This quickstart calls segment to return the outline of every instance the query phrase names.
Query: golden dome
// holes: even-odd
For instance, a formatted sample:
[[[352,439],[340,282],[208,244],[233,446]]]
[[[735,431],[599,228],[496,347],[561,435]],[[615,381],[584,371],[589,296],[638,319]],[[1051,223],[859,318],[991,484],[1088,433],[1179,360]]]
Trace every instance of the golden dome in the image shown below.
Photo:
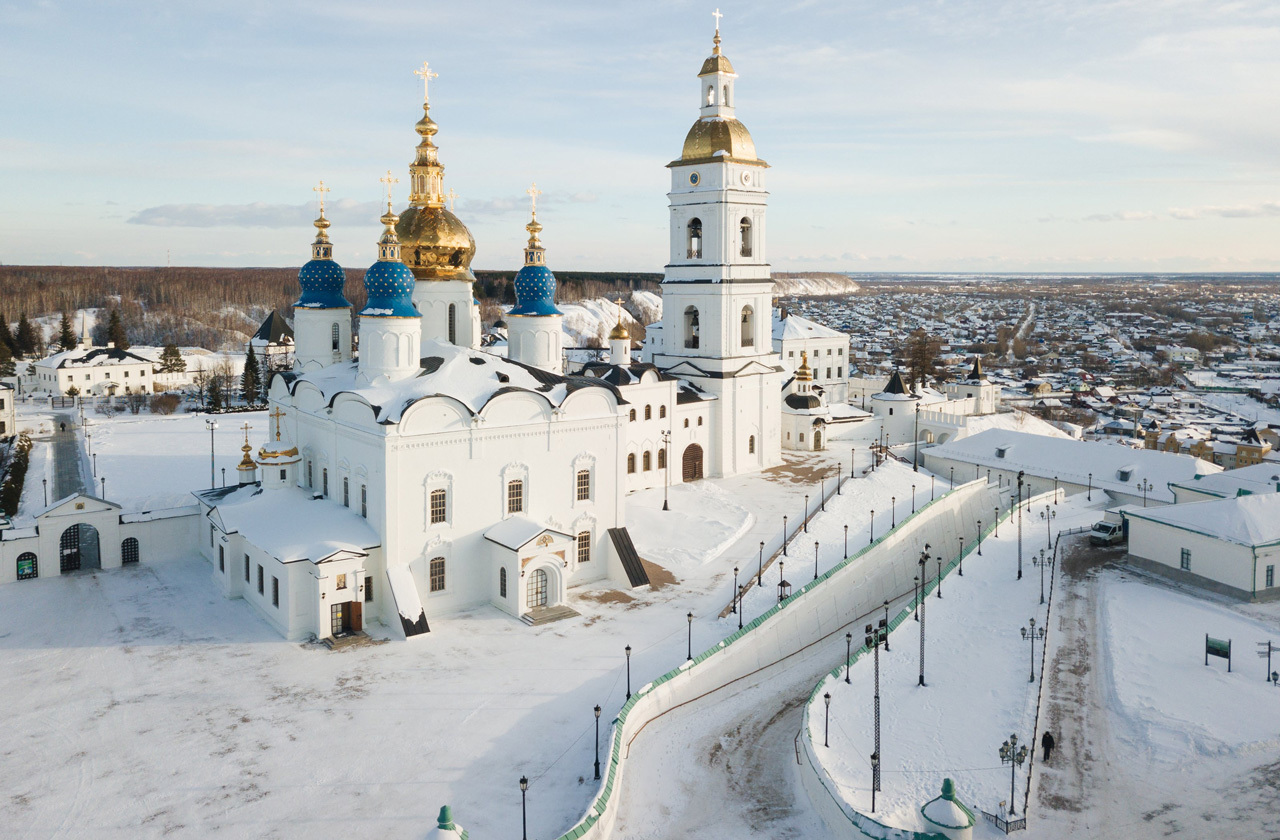
[[[629,333],[625,327],[619,322],[612,330],[609,335],[609,340],[628,340],[630,337]]]
[[[717,45],[716,50],[717,54],[713,54],[706,59],[698,75],[700,77],[717,73],[736,74],[728,58],[722,54],[718,54],[719,48]]]
[[[415,278],[421,280],[475,280],[469,268],[475,252],[475,241],[468,228],[445,206],[409,206],[401,215],[395,229],[401,245],[401,261],[410,268]]]
[[[753,141],[746,127],[737,118],[727,117],[700,118],[693,124],[685,139],[680,162],[711,160],[728,160],[738,162],[765,163],[758,159]]]

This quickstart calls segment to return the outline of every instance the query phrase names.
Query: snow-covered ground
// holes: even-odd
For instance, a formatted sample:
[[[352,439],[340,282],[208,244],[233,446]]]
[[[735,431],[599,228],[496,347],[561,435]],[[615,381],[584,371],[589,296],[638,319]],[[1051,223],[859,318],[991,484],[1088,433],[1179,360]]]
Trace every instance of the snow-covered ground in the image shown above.
[[[942,582],[942,599],[930,594],[925,606],[925,687],[919,687],[919,623],[908,619],[890,635],[890,653],[880,652],[882,789],[877,795],[875,819],[893,827],[926,830],[918,808],[937,795],[945,777],[956,781],[958,797],[976,812],[979,807],[994,812],[1009,798],[1010,768],[1001,765],[997,750],[1011,732],[1026,743],[1032,736],[1038,685],[1030,681],[1032,646],[1019,632],[1033,616],[1040,627],[1045,624],[1045,607],[1039,604],[1040,578],[1030,556],[1046,545],[1046,530],[1033,509],[1023,521],[1024,572],[1022,580],[1016,580],[1017,527],[1007,522],[999,527],[999,536],[983,539],[981,556],[970,554],[963,563],[963,576],[952,572]],[[874,658],[867,654],[853,664],[848,685],[843,676],[826,678],[810,705],[810,733],[817,757],[849,804],[863,813],[871,812],[869,757],[874,750],[873,721]],[[1092,523],[1099,513],[1081,499],[1056,506],[1055,530]],[[831,692],[830,747],[824,747],[824,698]],[[1016,802],[1021,814],[1027,767],[1023,766],[1018,778]],[[948,562],[956,557],[957,545],[931,551]],[[1042,646],[1034,647],[1036,677],[1040,678]],[[929,574],[936,575],[937,561],[929,561]]]
[[[100,415],[86,414],[92,439],[90,449],[96,456],[98,477],[106,477],[106,498],[123,506],[126,511],[151,510],[193,504],[190,491],[209,488],[210,434],[205,425],[206,415],[181,413],[167,416],[152,415],[145,411],[138,415],[124,413],[108,419]],[[247,412],[217,416],[218,428],[213,434],[216,483],[221,484],[225,467],[227,483],[234,484],[237,479],[235,468],[241,459],[244,441],[243,424],[250,424],[249,441],[256,452],[267,430],[266,412]]]
[[[1280,424],[1280,410],[1274,409],[1254,399],[1246,394],[1224,393],[1204,393],[1197,395],[1204,404],[1236,415],[1249,422],[1264,422],[1274,424]]]
[[[340,652],[284,642],[245,604],[218,596],[203,560],[192,559],[0,586],[0,671],[23,676],[0,683],[0,700],[11,712],[0,772],[0,824],[19,828],[17,837],[133,837],[145,833],[208,837],[422,836],[445,803],[476,837],[519,836],[521,774],[528,774],[530,837],[551,837],[575,823],[592,799],[594,704],[603,706],[602,741],[626,694],[625,645],[632,645],[631,680],[635,688],[685,661],[688,611],[694,612],[694,648],[706,649],[737,627],[718,613],[731,599],[732,567],[756,564],[758,540],[777,542],[783,512],[800,519],[805,492],[817,498],[818,479],[848,454],[825,453],[815,456],[788,455],[787,464],[764,474],[702,483],[672,496],[672,520],[662,522],[660,489],[628,497],[647,555],[671,562],[652,590],[616,591],[603,586],[570,590],[570,603],[583,616],[532,629],[488,607],[432,623],[432,633],[420,640],[371,645]],[[129,451],[144,457],[134,497],[149,494],[145,481],[165,482],[175,495],[207,482],[208,439],[201,416],[135,421],[127,415],[94,427],[100,471]],[[861,504],[879,493],[897,493],[919,477],[897,463],[846,486],[847,508],[828,508],[830,518],[851,524],[851,546],[869,522]],[[224,427],[217,432],[229,468],[238,459],[237,436]],[[773,604],[747,599],[748,618]],[[247,418],[230,414],[219,419],[231,426]]]

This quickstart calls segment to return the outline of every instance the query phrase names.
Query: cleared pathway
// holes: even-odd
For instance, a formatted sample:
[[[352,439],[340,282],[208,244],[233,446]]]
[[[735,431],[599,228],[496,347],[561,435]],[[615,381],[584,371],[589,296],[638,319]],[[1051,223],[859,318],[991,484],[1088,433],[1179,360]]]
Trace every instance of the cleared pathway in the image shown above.
[[[80,445],[73,426],[74,415],[61,414],[57,416],[51,442],[53,486],[50,495],[50,502],[65,498],[77,492],[89,492],[84,483],[80,460]],[[64,422],[66,426],[65,431],[60,428]]]

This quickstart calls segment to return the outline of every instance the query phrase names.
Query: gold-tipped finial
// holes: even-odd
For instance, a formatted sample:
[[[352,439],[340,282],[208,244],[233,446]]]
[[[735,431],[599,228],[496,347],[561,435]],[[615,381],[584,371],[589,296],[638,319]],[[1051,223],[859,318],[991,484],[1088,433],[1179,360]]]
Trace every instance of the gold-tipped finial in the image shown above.
[[[242,425],[244,433],[244,444],[242,447],[243,456],[238,468],[243,469],[253,469],[257,466],[250,456],[252,449],[248,439],[248,434],[252,427],[247,422]]]
[[[379,179],[379,182],[385,185],[387,196],[387,211],[390,215],[392,207],[392,191],[393,185],[399,183],[398,178],[393,177],[391,170],[387,170],[386,175]]]
[[[449,206],[450,212],[453,212],[456,199],[458,196],[451,186],[446,196]]]
[[[323,180],[320,180],[317,186],[313,187],[313,192],[317,192],[319,199],[319,215],[322,219],[324,216],[325,204],[325,194],[331,190],[325,184]]]
[[[807,351],[802,351],[802,359],[799,367],[796,371],[796,377],[797,381],[812,381],[812,373],[807,360]]]
[[[319,195],[319,215],[313,223],[318,230],[317,237],[313,245],[318,246],[327,245],[329,242],[326,231],[330,224],[325,215],[325,203],[324,194],[331,190],[321,180],[318,185],[311,189]],[[315,254],[316,259],[327,258],[325,254]]]
[[[720,45],[721,41],[719,30],[720,21],[723,16],[718,8],[712,13],[716,21],[716,26],[715,30],[713,54],[718,55],[721,53]]]
[[[532,182],[531,187],[526,192],[531,198],[531,207],[532,215],[536,218],[536,207],[537,199],[542,193],[537,187],[536,182]]]
[[[429,86],[431,79],[438,78],[438,74],[431,70],[428,62],[424,61],[422,67],[414,71],[414,74],[423,79],[424,88],[424,107],[429,103]]]
[[[281,441],[280,419],[287,414],[277,406],[275,410],[267,415],[275,421],[275,441]]]
[[[623,309],[623,297],[620,296],[614,301],[618,308],[618,316],[617,323],[609,335],[609,340],[625,340],[630,338],[629,333],[622,321]]]

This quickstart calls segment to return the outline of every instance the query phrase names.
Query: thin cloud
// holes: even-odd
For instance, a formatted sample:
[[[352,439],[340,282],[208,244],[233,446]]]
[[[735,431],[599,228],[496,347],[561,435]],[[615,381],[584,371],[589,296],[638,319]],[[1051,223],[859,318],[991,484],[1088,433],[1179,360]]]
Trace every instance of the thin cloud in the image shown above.
[[[169,204],[142,209],[126,221],[130,224],[163,227],[183,227],[204,228],[227,227],[286,228],[306,225],[315,218],[316,206],[313,202],[295,205],[255,202],[250,204],[228,205],[196,204]],[[382,208],[381,202],[358,202],[351,199],[341,199],[326,203],[326,214],[333,220],[351,222],[370,222],[378,217]]]
[[[1093,214],[1083,217],[1083,221],[1103,222],[1120,221],[1147,221],[1157,219],[1157,214],[1147,211],[1122,211],[1111,213],[1099,213]]]
[[[1171,208],[1169,214],[1172,218],[1183,220],[1193,220],[1208,217],[1231,218],[1254,218],[1276,216],[1280,216],[1280,201],[1265,201],[1256,204],[1225,206],[1207,206],[1196,208]]]

